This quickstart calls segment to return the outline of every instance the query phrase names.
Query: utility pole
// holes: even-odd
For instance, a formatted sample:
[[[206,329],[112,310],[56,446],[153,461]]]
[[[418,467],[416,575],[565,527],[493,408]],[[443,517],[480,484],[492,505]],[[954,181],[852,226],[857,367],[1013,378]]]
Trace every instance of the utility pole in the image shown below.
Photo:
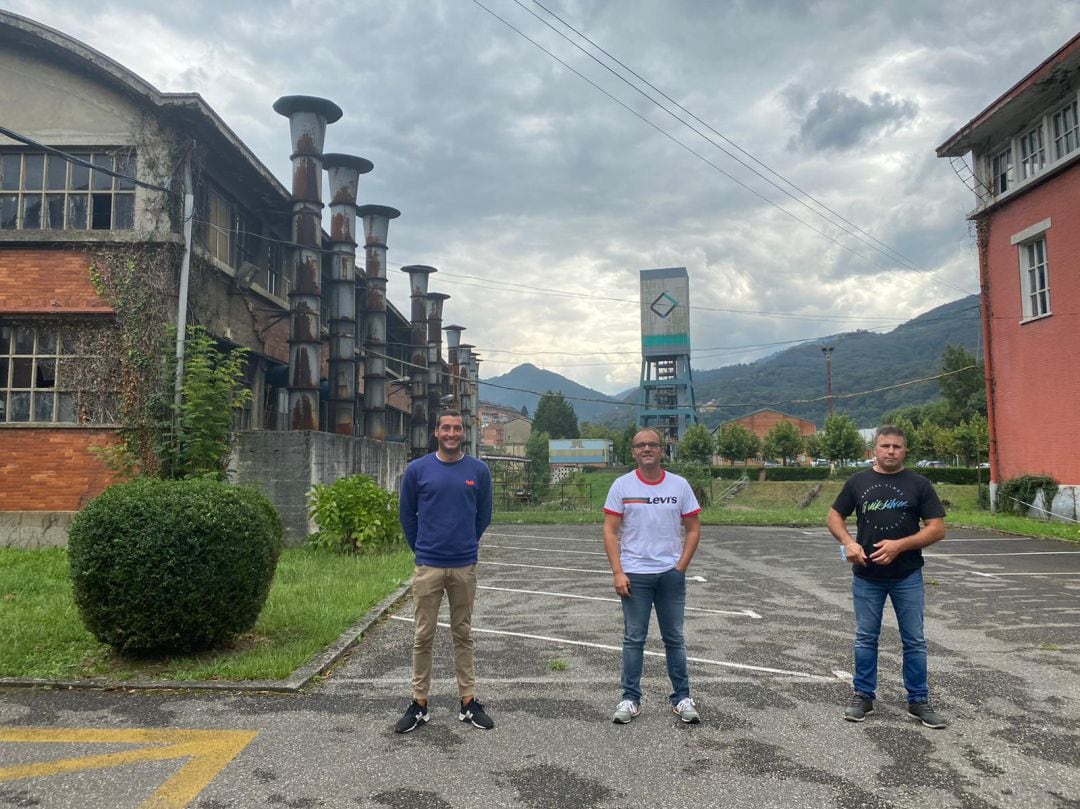
[[[834,350],[834,346],[823,346],[822,349],[825,359],[826,372],[828,412],[829,417],[833,414],[833,404],[831,382],[831,355]]]

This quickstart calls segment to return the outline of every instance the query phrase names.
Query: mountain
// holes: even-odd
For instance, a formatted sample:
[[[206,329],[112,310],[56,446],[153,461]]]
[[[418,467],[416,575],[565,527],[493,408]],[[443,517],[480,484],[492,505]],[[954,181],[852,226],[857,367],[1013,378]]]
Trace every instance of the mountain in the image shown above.
[[[936,375],[945,345],[960,345],[978,357],[981,338],[978,296],[972,295],[935,308],[884,334],[862,331],[840,334],[809,344],[800,345],[750,363],[694,373],[695,395],[703,421],[712,426],[767,406],[821,424],[827,414],[825,361],[821,347],[834,346],[831,356],[833,411],[850,415],[861,428],[876,425],[883,413],[898,407],[923,404],[939,396],[937,382],[926,382],[883,390],[895,384]],[[874,390],[879,392],[849,397],[845,395]]]
[[[615,416],[621,400],[584,386],[556,373],[538,368],[526,362],[503,375],[479,381],[479,398],[484,401],[510,406],[516,409],[526,406],[530,415],[534,414],[541,394],[550,391],[563,394],[573,406],[579,422],[586,421],[599,422]],[[629,420],[634,417],[627,411],[623,420]]]
[[[932,381],[889,388],[903,382],[937,375],[945,345],[959,345],[979,357],[981,337],[978,296],[972,295],[930,310],[884,334],[857,330],[786,349],[751,363],[693,371],[695,395],[701,418],[710,427],[765,407],[814,421],[819,427],[827,414],[825,361],[821,347],[832,346],[831,363],[834,412],[850,415],[860,427],[875,426],[883,413],[902,406],[923,404],[939,396],[938,384]],[[633,410],[619,402],[637,400],[636,388],[614,397],[602,394],[555,373],[524,364],[499,377],[480,381],[480,399],[520,408],[524,403],[533,414],[541,393],[550,390],[596,402],[571,400],[579,420],[623,424],[633,418]]]

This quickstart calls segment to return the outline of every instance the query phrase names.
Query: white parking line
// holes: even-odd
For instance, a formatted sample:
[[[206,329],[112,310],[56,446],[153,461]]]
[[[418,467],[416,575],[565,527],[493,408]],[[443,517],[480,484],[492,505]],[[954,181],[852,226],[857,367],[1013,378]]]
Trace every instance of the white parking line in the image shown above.
[[[552,553],[606,556],[606,553],[598,551],[591,551],[573,550],[558,548],[541,548],[514,546],[506,546],[485,544],[483,548],[508,549]]]
[[[991,578],[1023,576],[1063,576],[1080,577],[1080,571],[1066,572],[1012,572],[990,573],[975,571],[971,571],[974,575]]]
[[[574,599],[590,600],[617,603],[621,603],[621,599],[615,598],[591,596],[584,595],[501,587],[478,585],[478,589],[527,594],[533,594]],[[717,614],[738,615],[761,620],[762,616],[751,610],[746,609],[740,610],[721,610],[686,606],[685,610],[690,611]]]
[[[1011,556],[1034,555],[1079,555],[1080,551],[1026,551],[1024,552],[974,552],[954,554],[942,554],[933,552],[925,554],[929,557],[944,558],[979,556]]]
[[[687,661],[692,662],[750,671],[796,677],[833,683],[837,677],[759,666],[687,656]],[[555,643],[562,645],[572,645],[621,652],[622,648],[618,646],[516,632],[473,627],[471,631],[480,633],[516,637]],[[665,652],[645,650],[644,655],[656,657],[665,657]],[[414,622],[414,619],[403,616],[393,615],[392,619],[407,622]],[[441,622],[437,626],[450,628],[450,624]]]
[[[598,532],[597,538],[588,538],[566,537],[551,535],[527,535],[512,533],[503,533],[486,531],[483,537],[502,537],[516,539],[535,539],[550,540],[572,542],[586,542],[600,545],[603,541]]]
[[[480,564],[500,566],[507,566],[528,568],[590,573],[595,574],[611,575],[610,570],[587,569],[583,569],[553,566],[525,564],[521,563],[495,562],[493,561],[479,560]]]

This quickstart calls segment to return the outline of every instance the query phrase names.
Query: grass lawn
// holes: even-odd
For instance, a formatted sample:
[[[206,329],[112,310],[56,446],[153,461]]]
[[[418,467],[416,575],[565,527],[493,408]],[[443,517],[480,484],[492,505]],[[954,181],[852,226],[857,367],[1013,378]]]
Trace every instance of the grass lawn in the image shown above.
[[[266,604],[255,626],[226,650],[162,659],[121,658],[83,629],[72,595],[68,575],[68,557],[65,549],[29,550],[0,548],[0,677],[63,679],[247,680],[284,678],[338,638],[348,628],[410,576],[414,557],[407,548],[386,554],[352,557],[305,549],[283,550]]]

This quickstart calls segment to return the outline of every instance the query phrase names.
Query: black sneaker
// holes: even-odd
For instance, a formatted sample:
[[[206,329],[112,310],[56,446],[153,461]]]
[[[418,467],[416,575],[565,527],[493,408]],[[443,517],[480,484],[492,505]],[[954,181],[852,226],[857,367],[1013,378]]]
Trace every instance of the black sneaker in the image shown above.
[[[908,714],[914,719],[921,722],[925,727],[936,729],[942,729],[947,727],[948,723],[942,716],[938,714],[928,702],[908,703]]]
[[[858,691],[852,694],[848,705],[844,713],[844,719],[848,721],[857,722],[863,721],[866,716],[874,712],[874,701]]]
[[[427,708],[414,700],[409,707],[401,719],[399,719],[394,728],[395,732],[401,734],[411,732],[424,723],[428,722],[430,717]]]
[[[464,702],[461,703],[459,713],[459,720],[471,723],[475,727],[483,729],[490,729],[494,728],[494,721],[486,714],[483,705],[475,698],[466,705]]]

